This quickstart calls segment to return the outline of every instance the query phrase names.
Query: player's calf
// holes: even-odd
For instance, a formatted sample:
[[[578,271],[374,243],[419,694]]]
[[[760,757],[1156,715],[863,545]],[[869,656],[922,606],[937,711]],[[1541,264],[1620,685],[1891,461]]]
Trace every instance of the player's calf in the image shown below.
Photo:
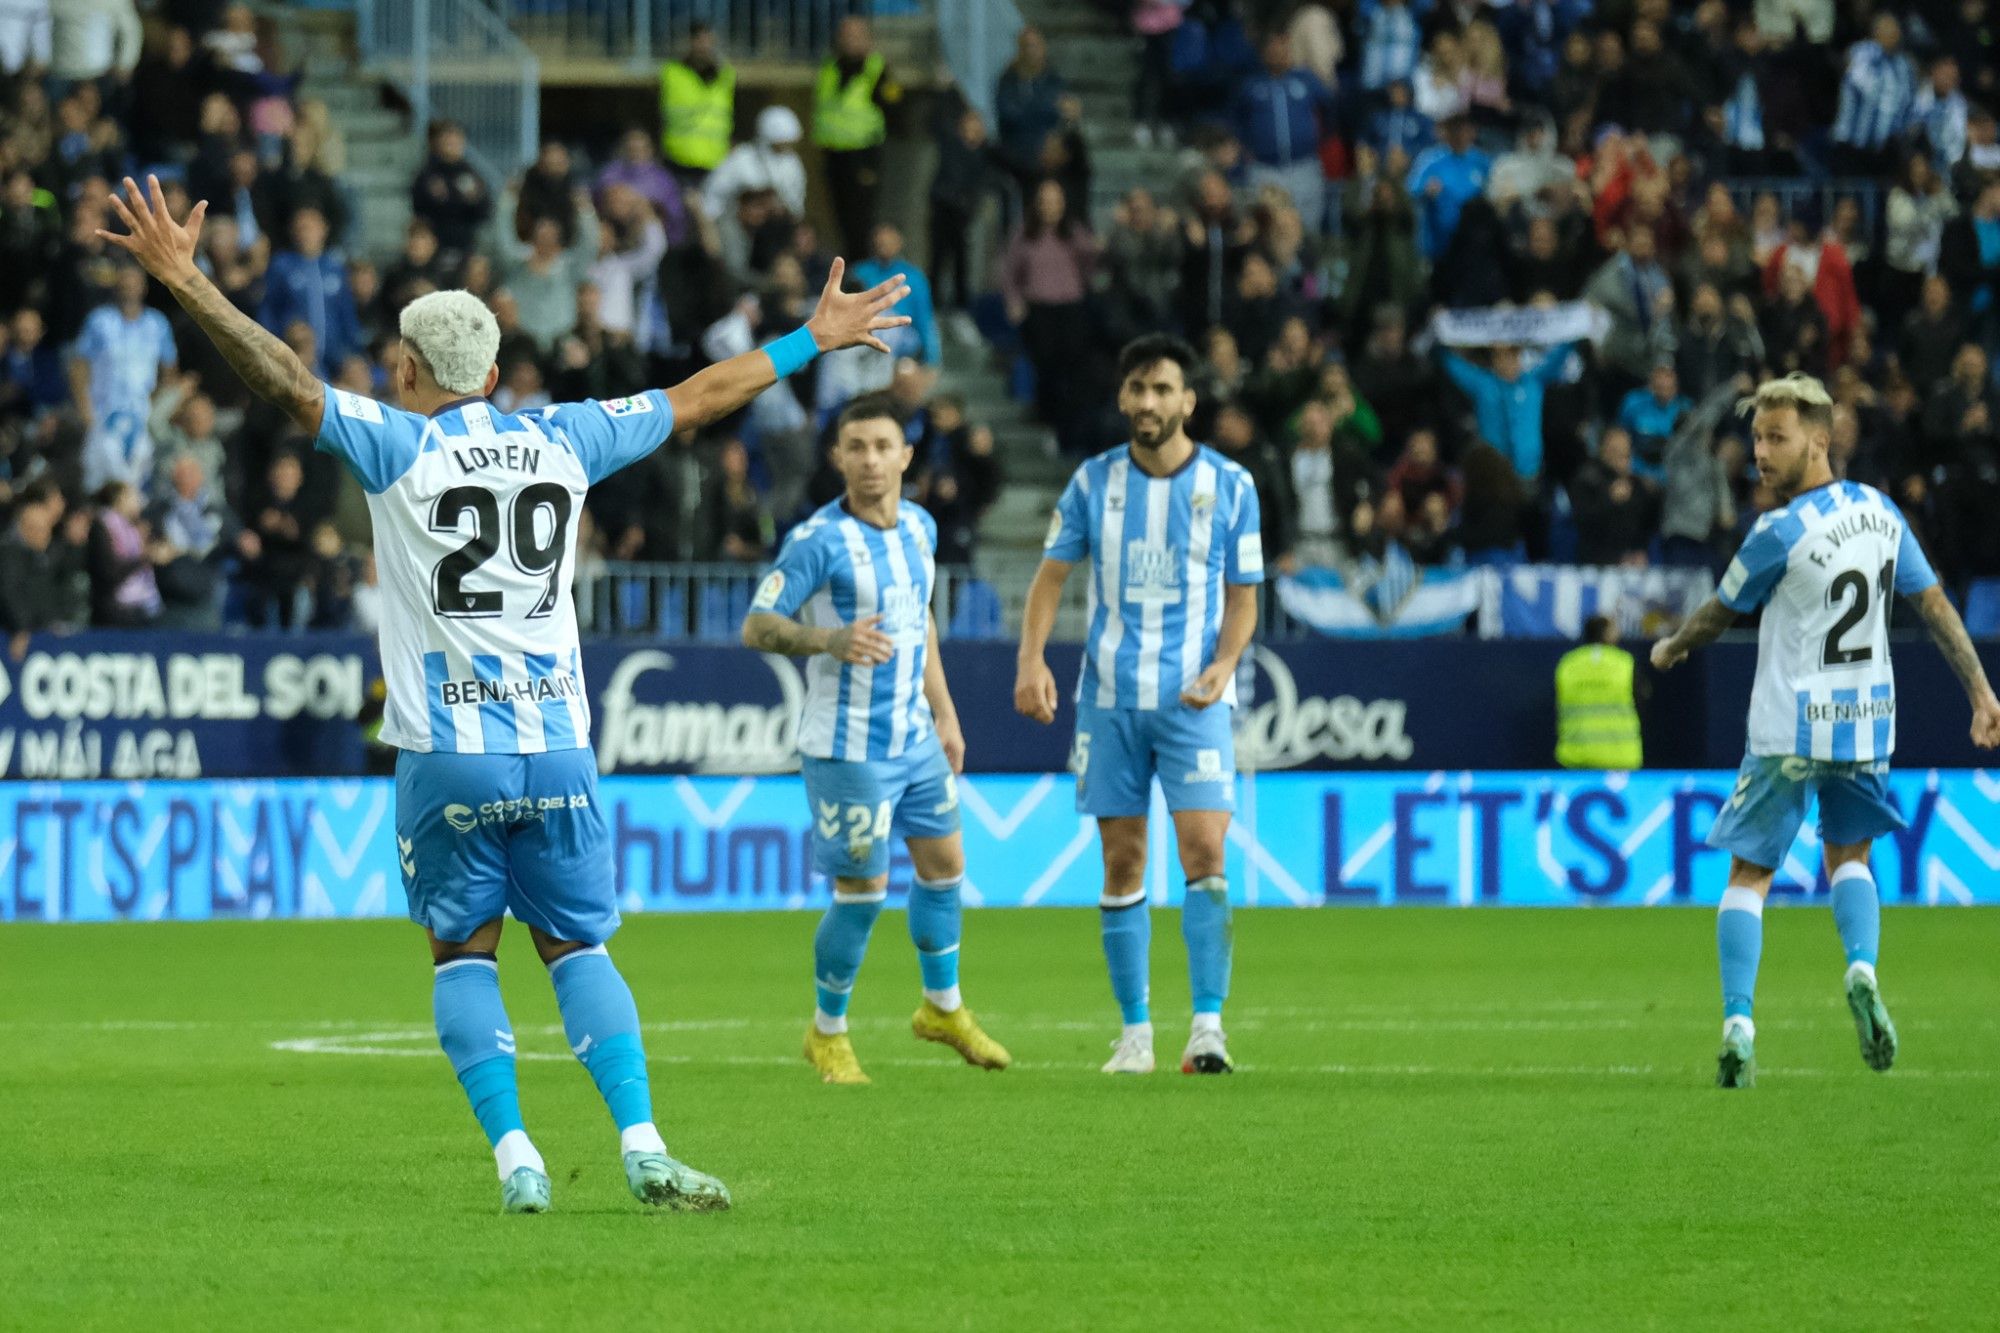
[[[518,1095],[515,1041],[499,989],[497,962],[491,951],[452,952],[443,951],[434,971],[434,1020],[439,1041],[492,1148],[503,1191],[503,1206],[507,1212],[542,1212],[549,1208],[549,1185],[544,1163],[525,1131]]]

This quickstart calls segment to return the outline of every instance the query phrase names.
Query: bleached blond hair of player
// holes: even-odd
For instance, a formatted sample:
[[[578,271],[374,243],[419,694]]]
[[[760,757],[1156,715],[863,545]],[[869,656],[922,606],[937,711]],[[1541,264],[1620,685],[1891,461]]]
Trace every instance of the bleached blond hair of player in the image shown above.
[[[1794,411],[1803,428],[1831,433],[1834,413],[1833,401],[1822,380],[1802,372],[1795,372],[1763,382],[1752,393],[1738,400],[1737,410],[1740,415],[1788,408]]]
[[[399,318],[399,331],[404,343],[424,361],[440,389],[456,394],[477,395],[484,391],[488,373],[496,362],[501,336],[494,314],[476,295],[466,290],[443,290],[421,296],[406,305]]]

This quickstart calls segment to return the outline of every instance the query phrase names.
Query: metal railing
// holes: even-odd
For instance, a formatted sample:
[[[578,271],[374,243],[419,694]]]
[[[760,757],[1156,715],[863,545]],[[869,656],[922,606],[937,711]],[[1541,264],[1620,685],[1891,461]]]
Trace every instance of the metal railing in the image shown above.
[[[545,51],[573,57],[621,60],[643,65],[663,60],[681,50],[693,25],[703,22],[715,29],[724,53],[731,59],[820,60],[829,52],[834,26],[849,14],[889,13],[891,9],[870,0],[491,0],[515,32]],[[920,6],[911,0],[907,12],[919,12]]]
[[[1860,210],[1863,236],[1876,237],[1885,192],[1881,183],[1873,178],[1736,177],[1723,181],[1737,207],[1747,219],[1750,215],[1757,197],[1769,193],[1777,199],[1781,215],[1788,219],[1810,204],[1816,211],[1816,222],[1822,226],[1830,222],[1836,205],[1843,198],[1852,198]]]
[[[357,0],[358,38],[365,71],[396,86],[409,100],[418,126],[446,118],[465,126],[469,159],[497,187],[534,161],[539,143],[540,65],[535,55],[495,11],[479,0]]]
[[[765,569],[760,565],[713,563],[634,563],[603,563],[580,570],[573,589],[580,629],[585,635],[600,637],[634,636],[707,643],[735,643]],[[939,566],[931,606],[942,638],[989,639],[1010,637],[1018,623],[1018,603],[1011,618],[998,587],[966,566]]]

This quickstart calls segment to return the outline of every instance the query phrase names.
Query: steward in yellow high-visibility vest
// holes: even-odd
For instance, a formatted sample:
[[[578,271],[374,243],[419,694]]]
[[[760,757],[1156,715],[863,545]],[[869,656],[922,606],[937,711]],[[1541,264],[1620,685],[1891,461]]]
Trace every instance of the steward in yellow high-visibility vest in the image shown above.
[[[1632,770],[1643,766],[1640,721],[1634,696],[1634,658],[1616,645],[1616,623],[1608,616],[1594,616],[1586,623],[1583,644],[1564,655],[1557,667],[1555,680],[1558,716],[1557,763],[1567,769]]]
[[[713,30],[706,25],[695,25],[685,57],[663,64],[660,74],[661,148],[670,165],[684,172],[707,173],[719,165],[731,147],[734,124],[736,74],[733,67],[719,62]]]
[[[851,15],[840,22],[835,35],[835,53],[821,65],[814,84],[813,141],[823,152],[832,204],[839,223],[845,254],[865,253],[877,215],[883,143],[886,137],[885,106],[900,99],[901,91],[887,73],[883,57],[875,49],[867,19]]]

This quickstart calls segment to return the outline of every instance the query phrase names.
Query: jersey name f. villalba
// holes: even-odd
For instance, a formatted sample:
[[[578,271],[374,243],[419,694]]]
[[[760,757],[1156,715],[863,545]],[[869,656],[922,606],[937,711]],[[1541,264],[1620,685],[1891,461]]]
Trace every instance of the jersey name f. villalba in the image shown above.
[[[672,431],[672,407],[660,390],[618,400],[586,401],[507,415],[478,397],[459,401],[427,418],[327,386],[317,448],[341,457],[367,493],[382,600],[380,649],[387,692],[382,741],[408,751],[521,755],[580,748],[589,745],[589,717],[571,589],[578,523],[588,486],[656,448]]]
[[[819,510],[789,534],[753,602],[753,610],[797,617],[807,626],[835,628],[878,614],[884,618],[874,627],[893,641],[893,656],[887,664],[872,666],[845,663],[823,653],[807,661],[807,694],[797,743],[801,754],[812,758],[860,761],[896,759],[934,734],[933,715],[923,689],[928,650],[929,608],[935,577],[936,525],[929,514],[913,504],[900,503],[896,524],[887,530],[854,517],[838,499]]]
[[[1203,445],[1171,476],[1153,477],[1138,466],[1127,444],[1090,459],[1077,469],[1060,498],[1044,546],[1046,557],[1067,563],[1090,562],[1087,637],[1077,698],[1101,708],[1150,709],[1177,705],[1179,695],[1213,659],[1223,611],[1224,585],[1254,585],[1264,580],[1258,498],[1248,471]],[[1234,678],[1226,686],[1222,702],[1235,705]]]
[[[1758,519],[1723,578],[1718,597],[1730,609],[1746,613],[1762,607],[1758,660],[1749,716],[1748,752],[1760,756],[1790,756],[1836,762],[1885,762],[1893,751],[1896,701],[1888,638],[1891,597],[1917,594],[1939,581],[1896,505],[1870,486],[1838,480],[1806,492]]]

